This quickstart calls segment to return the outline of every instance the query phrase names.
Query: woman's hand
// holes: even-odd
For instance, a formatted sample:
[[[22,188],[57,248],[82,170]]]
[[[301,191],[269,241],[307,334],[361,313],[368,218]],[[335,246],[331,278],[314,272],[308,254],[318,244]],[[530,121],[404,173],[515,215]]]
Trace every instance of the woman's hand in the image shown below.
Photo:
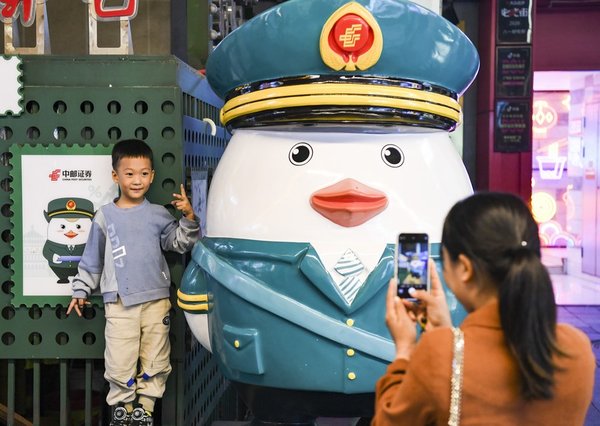
[[[405,305],[418,319],[420,324],[427,330],[440,327],[452,326],[451,319],[443,287],[436,269],[435,264],[431,258],[429,264],[429,271],[431,283],[430,291],[418,290],[411,292],[411,296],[420,301],[420,304],[414,304],[409,301],[403,301]]]
[[[416,324],[414,315],[410,315],[405,306],[397,295],[397,280],[393,277],[390,281],[386,301],[386,323],[396,347],[396,359],[404,359],[409,360],[416,343]]]

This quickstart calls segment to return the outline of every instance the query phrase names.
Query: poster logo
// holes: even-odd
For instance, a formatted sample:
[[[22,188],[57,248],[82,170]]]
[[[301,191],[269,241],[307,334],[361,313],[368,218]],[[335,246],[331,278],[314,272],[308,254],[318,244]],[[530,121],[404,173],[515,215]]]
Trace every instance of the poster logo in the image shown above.
[[[53,169],[48,176],[51,181],[55,182],[60,180],[65,181],[92,181],[92,171],[90,170],[74,169],[70,170],[62,169]]]
[[[61,169],[54,169],[49,175],[50,180],[53,181],[58,181],[60,177],[60,175]]]

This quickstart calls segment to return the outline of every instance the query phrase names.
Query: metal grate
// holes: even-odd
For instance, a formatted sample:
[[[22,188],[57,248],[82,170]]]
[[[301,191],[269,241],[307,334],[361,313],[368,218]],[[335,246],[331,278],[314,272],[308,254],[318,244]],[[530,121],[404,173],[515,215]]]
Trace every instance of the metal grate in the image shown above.
[[[185,362],[186,379],[184,389],[185,400],[184,419],[184,425],[206,425],[217,419],[234,419],[237,414],[237,396],[229,384],[219,372],[216,361],[210,353],[200,345],[191,337],[191,348],[186,357]],[[225,149],[230,136],[222,127],[218,126],[215,137],[210,135],[210,127],[203,119],[208,118],[218,125],[220,104],[212,104],[203,100],[214,98],[206,84],[201,84],[195,92],[183,93],[183,122],[184,162],[188,177],[193,170],[206,171],[209,183],[216,166]]]

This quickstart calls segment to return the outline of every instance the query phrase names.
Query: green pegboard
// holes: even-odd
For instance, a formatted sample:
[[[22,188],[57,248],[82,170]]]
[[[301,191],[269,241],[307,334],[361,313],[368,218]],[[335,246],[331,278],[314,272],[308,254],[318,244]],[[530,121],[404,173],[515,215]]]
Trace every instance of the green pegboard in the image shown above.
[[[15,253],[12,246],[24,237],[21,229],[13,228],[11,222],[20,212],[21,194],[17,194],[13,156],[29,150],[47,150],[50,154],[64,150],[71,152],[99,151],[110,152],[111,146],[120,139],[135,137],[145,140],[153,149],[156,176],[148,197],[150,201],[164,205],[177,216],[170,203],[173,192],[185,178],[184,154],[183,93],[193,93],[202,77],[174,57],[134,57],[100,56],[89,57],[23,56],[23,112],[20,116],[10,115],[0,117],[0,232],[2,238],[0,245],[0,358],[103,358],[104,341],[103,334],[104,321],[103,308],[96,306],[86,310],[86,320],[65,316],[65,304],[57,299],[38,298],[28,301],[18,294],[22,286],[22,277],[12,272],[24,267],[15,263]],[[185,321],[182,313],[172,309],[172,357],[182,360],[185,353]],[[169,253],[173,294],[183,272],[185,257]],[[22,188],[22,196],[28,196],[29,187]]]
[[[79,57],[43,56],[24,56],[22,60],[23,78],[23,112],[20,116],[10,115],[0,118],[0,359],[102,359],[104,348],[104,311],[100,305],[84,309],[84,318],[66,314],[65,302],[50,306],[54,301],[12,298],[22,282],[15,272],[17,267],[13,247],[18,251],[16,215],[20,215],[17,170],[11,169],[21,154],[46,151],[52,155],[65,150],[71,153],[110,151],[112,145],[119,139],[136,137],[144,140],[153,148],[156,176],[148,197],[152,202],[164,205],[177,216],[170,204],[172,191],[182,182],[188,184],[192,169],[208,171],[209,180],[230,137],[222,127],[218,127],[216,136],[211,136],[203,119],[210,118],[219,125],[219,105],[207,91],[206,81],[197,72],[174,57],[106,56]],[[221,407],[222,394],[231,394],[210,352],[192,344],[183,313],[177,307],[171,311],[171,360],[174,370],[167,383],[167,390],[161,402],[163,425],[201,424],[230,409]],[[185,256],[167,253],[172,279],[172,305],[176,306],[175,292],[185,267]],[[28,187],[21,187],[22,195],[27,195]]]

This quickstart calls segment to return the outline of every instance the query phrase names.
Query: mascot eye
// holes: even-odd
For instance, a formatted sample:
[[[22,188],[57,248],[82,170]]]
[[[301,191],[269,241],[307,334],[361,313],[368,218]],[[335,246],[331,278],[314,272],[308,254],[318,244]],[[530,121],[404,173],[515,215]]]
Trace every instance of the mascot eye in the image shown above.
[[[63,224],[61,224],[60,227],[62,229],[66,229],[66,226]]]
[[[76,229],[81,229],[81,225],[77,224],[76,227]]]
[[[391,167],[395,168],[399,167],[403,164],[404,160],[404,155],[400,148],[391,144],[387,144],[389,145],[384,146],[381,152],[381,156],[385,164]]]
[[[298,143],[292,147],[289,153],[289,160],[293,165],[300,166],[307,164],[311,160],[313,153],[313,149],[309,144],[305,143]]]

